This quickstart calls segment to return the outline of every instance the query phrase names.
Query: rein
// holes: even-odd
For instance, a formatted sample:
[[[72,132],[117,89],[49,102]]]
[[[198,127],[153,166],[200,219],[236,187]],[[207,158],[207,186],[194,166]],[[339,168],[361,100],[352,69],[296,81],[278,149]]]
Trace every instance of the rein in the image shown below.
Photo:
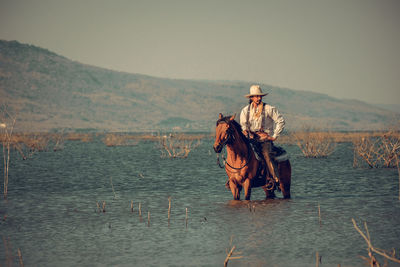
[[[223,154],[222,156],[222,160],[223,158],[224,165],[221,165],[220,160],[220,154],[222,153],[217,153],[217,163],[220,168],[225,168],[226,164],[227,165],[231,168],[236,170],[240,170],[247,166],[250,160],[251,155],[250,152],[250,148],[247,144],[248,150],[248,156],[245,164],[241,167],[237,168],[230,165],[226,160],[225,156]]]

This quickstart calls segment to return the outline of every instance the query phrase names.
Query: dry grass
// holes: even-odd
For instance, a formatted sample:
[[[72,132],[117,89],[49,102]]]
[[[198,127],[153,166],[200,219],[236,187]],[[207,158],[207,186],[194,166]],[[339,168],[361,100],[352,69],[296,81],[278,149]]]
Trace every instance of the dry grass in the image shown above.
[[[102,139],[103,143],[107,146],[128,146],[137,145],[141,141],[149,141],[156,142],[160,145],[158,147],[163,150],[169,155],[167,151],[168,149],[171,153],[171,157],[181,157],[186,153],[182,153],[181,149],[186,147],[192,149],[196,147],[194,143],[201,143],[201,140],[206,136],[202,134],[194,134],[176,133],[162,134],[158,133],[157,135],[149,134],[137,134],[115,133],[107,133]]]
[[[6,133],[0,133],[0,141],[4,144],[8,142],[11,149],[17,150],[23,159],[27,159],[33,156],[36,152],[47,151],[51,149],[55,151],[63,149],[65,139],[64,134],[60,133],[15,133],[10,136]]]
[[[93,139],[93,134],[91,133],[82,133],[70,132],[66,134],[65,139],[71,141],[91,142]]]
[[[102,140],[105,145],[110,147],[113,146],[131,146],[136,145],[139,141],[139,140],[130,136],[122,134],[110,133],[109,133],[105,135],[105,136]]]
[[[312,131],[308,132],[311,133],[317,135],[317,134],[324,138],[328,138],[327,137],[331,138],[333,142],[338,143],[351,143],[355,140],[365,137],[376,137],[381,136],[385,133],[383,132],[336,132],[316,131]],[[277,141],[278,142],[282,144],[296,144],[296,140],[294,136],[295,135],[299,133],[304,133],[304,131],[297,131],[289,134],[280,136]]]

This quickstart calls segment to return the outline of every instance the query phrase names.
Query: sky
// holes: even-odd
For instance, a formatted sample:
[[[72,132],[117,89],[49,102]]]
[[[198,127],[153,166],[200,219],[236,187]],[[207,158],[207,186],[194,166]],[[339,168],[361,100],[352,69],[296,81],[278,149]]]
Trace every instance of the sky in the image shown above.
[[[0,0],[0,39],[17,41],[42,47],[75,61],[119,71],[178,79],[237,80],[265,84],[292,89],[322,93],[341,99],[356,99],[374,104],[399,104],[400,95],[400,1],[396,0],[221,0],[111,0]],[[248,88],[244,88],[244,94],[248,94]]]

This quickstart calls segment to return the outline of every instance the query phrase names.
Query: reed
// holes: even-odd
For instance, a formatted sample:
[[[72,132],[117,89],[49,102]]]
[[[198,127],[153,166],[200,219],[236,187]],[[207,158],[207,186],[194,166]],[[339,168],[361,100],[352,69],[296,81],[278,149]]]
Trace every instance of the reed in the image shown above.
[[[132,214],[134,210],[133,207],[133,200],[131,200],[131,206],[130,204],[131,212]]]
[[[142,216],[141,207],[141,202],[139,202],[138,210],[139,216],[140,218]]]
[[[150,211],[148,211],[148,224],[147,224],[149,228],[150,226]]]

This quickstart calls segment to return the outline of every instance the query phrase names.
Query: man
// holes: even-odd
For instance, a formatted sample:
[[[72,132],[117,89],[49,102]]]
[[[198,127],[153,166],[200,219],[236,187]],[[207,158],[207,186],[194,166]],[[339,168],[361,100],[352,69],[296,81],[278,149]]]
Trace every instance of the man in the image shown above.
[[[273,146],[273,141],[275,141],[285,127],[285,120],[275,107],[262,102],[262,97],[266,96],[269,93],[263,93],[259,85],[252,85],[250,88],[250,94],[245,95],[245,97],[249,98],[249,104],[242,109],[240,116],[240,122],[244,135],[252,139],[255,139],[261,143],[262,151],[265,160],[269,170],[269,172],[276,182],[279,182],[276,165],[271,158],[271,154]]]

